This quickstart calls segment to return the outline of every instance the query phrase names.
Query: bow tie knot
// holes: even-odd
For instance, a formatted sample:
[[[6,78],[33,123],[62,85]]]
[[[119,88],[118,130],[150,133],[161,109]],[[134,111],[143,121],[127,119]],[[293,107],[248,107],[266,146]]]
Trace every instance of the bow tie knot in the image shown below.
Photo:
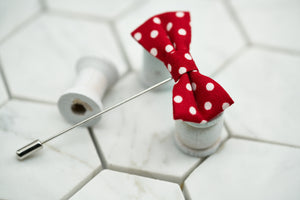
[[[196,65],[189,52],[185,50],[174,50],[167,56],[165,61],[164,62],[164,63],[168,70],[171,74],[175,82],[177,82],[182,75],[192,71],[198,71],[198,69]]]

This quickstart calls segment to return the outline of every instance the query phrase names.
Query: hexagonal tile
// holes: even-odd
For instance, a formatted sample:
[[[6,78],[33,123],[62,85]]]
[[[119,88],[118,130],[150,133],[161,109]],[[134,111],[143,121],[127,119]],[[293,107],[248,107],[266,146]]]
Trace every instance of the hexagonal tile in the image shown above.
[[[74,81],[76,72],[75,67],[75,63],[80,57],[90,55],[101,57],[102,56],[114,61],[121,75],[128,69],[121,55],[118,47],[111,31],[107,25],[83,20],[76,20],[54,16],[50,14],[46,14],[25,28],[12,38],[0,46],[0,54],[5,73],[7,77],[11,91],[13,96],[18,96],[46,101],[56,101],[61,93],[70,87]]]
[[[189,156],[183,153],[176,147],[173,136],[174,126],[174,122],[172,114],[172,104],[171,89],[163,91],[152,91],[104,115],[98,125],[94,128],[95,136],[102,150],[107,162],[108,168],[130,171],[141,174],[146,174],[151,177],[158,178],[162,178],[180,183],[184,178],[202,159]],[[107,95],[104,99],[104,105],[109,106],[143,90],[143,87],[137,79],[136,74],[129,74],[117,83],[117,84]]]
[[[0,105],[5,102],[8,98],[8,95],[6,90],[4,84],[1,74],[0,75]]]
[[[270,52],[256,48],[252,48],[234,62],[220,74],[216,78],[232,96],[236,103],[226,112],[227,116],[227,122],[234,135],[259,139],[300,146],[300,137],[298,127],[300,112],[298,108],[300,100],[300,87],[299,82],[300,64],[300,57],[292,55],[284,54],[277,52]]]
[[[94,1],[96,0],[84,0],[86,1],[80,0],[47,0],[47,6],[51,9],[55,10],[66,11],[75,13],[92,15],[102,17],[108,18],[112,18],[114,17],[123,11],[129,9],[132,4],[138,2],[135,0],[129,0],[125,1],[121,0],[114,0],[110,1],[100,0]]]
[[[300,198],[299,188],[300,180],[300,149],[280,146],[236,139],[231,139],[225,143],[223,149],[206,160],[189,176],[185,183],[184,188],[190,199],[243,199],[247,200],[254,199],[272,199],[276,200],[285,199],[296,200]]]
[[[135,41],[131,38],[130,33],[146,20],[154,15],[167,11],[182,10],[190,11],[191,15],[192,34],[191,53],[201,72],[205,74],[210,74],[216,70],[222,63],[240,49],[245,44],[230,17],[222,2],[218,0],[208,1],[195,1],[191,0],[183,1],[178,0],[176,1],[171,0],[165,1],[151,1],[128,14],[118,21],[117,27],[125,49],[132,65],[135,69],[139,69],[143,65],[142,60],[143,48]]]
[[[103,199],[116,200],[120,199],[125,200],[138,199],[142,199],[171,200],[185,200],[181,192],[179,185],[173,183],[131,175],[123,173],[113,171],[109,170],[104,170],[98,175],[93,179],[71,198],[72,200],[79,199]]]
[[[39,1],[37,0],[14,0],[6,1],[2,0],[1,2],[0,0],[0,41],[5,37],[14,29],[23,22],[35,14],[40,11]]]
[[[44,145],[44,149],[26,160],[18,161],[15,154],[16,150],[27,144],[33,140],[38,138],[42,140],[69,126],[60,116],[55,106],[42,104],[31,103],[13,100],[0,109],[0,143],[1,147],[0,158],[0,199],[60,199],[71,194],[79,187],[87,181],[91,176],[100,171],[101,167],[100,161],[87,130],[83,128],[79,128]]]
[[[300,42],[299,38],[300,32],[300,25],[299,21],[300,17],[300,2],[297,0],[292,0],[288,1],[282,0],[267,0],[263,1],[256,0],[252,1],[242,0],[235,0],[231,1],[237,13],[237,14],[250,37],[250,38],[254,43],[258,43],[267,44],[274,46],[287,48],[296,50],[300,50]]]

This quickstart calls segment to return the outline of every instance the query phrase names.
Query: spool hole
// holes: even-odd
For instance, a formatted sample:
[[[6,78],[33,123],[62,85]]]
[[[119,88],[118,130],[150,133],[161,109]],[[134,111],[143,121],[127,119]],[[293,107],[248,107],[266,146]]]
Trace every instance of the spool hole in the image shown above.
[[[73,105],[72,103],[71,109],[74,114],[83,115],[84,115],[85,111],[86,113],[86,108],[84,107],[85,106],[79,103],[74,103]]]

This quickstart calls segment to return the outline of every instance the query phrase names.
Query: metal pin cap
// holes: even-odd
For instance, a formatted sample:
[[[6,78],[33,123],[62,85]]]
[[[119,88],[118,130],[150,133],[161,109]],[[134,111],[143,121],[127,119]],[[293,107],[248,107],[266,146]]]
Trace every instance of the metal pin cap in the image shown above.
[[[17,158],[20,160],[22,160],[32,154],[40,149],[42,149],[43,146],[41,141],[37,140],[34,140],[34,141],[23,147],[16,151]]]

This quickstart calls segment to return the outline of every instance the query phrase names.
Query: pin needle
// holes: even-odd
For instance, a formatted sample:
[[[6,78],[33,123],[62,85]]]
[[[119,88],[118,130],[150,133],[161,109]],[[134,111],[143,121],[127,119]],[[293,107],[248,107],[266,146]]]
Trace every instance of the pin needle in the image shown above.
[[[93,115],[82,121],[77,123],[70,127],[47,139],[41,142],[41,141],[37,139],[16,151],[17,158],[20,160],[24,159],[35,152],[41,149],[42,149],[43,145],[44,144],[50,141],[77,127],[91,120],[100,116],[105,113],[118,107],[152,90],[172,80],[172,78],[169,78],[156,84],[122,101],[100,112]]]

